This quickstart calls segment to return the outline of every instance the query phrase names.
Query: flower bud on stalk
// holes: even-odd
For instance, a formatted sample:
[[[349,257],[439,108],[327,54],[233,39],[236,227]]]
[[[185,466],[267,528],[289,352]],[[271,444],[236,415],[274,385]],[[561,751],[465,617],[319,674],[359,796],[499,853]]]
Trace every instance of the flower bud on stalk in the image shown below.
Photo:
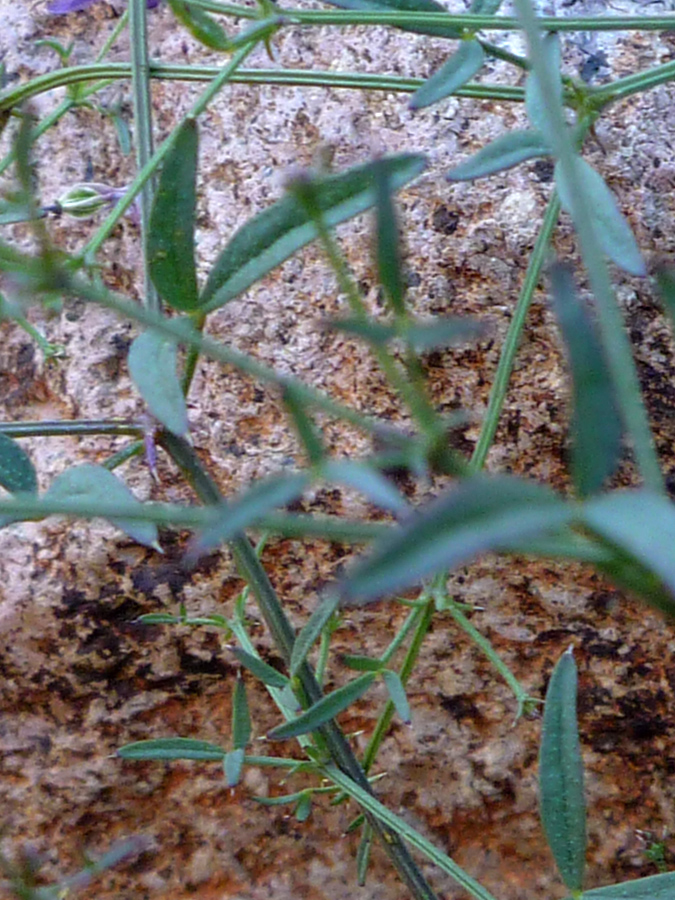
[[[48,209],[58,214],[64,214],[77,218],[85,219],[92,218],[102,209],[107,210],[112,208],[126,193],[127,188],[112,188],[105,184],[90,182],[83,182],[70,187],[56,202],[56,204]],[[140,220],[139,211],[135,200],[127,213],[135,224],[139,224]]]

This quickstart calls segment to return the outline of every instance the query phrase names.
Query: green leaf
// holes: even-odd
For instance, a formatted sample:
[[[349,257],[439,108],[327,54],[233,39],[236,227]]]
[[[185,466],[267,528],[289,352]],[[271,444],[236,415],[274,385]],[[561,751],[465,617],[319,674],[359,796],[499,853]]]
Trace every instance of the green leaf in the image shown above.
[[[410,724],[411,720],[411,713],[405,690],[399,675],[395,671],[389,670],[384,670],[382,674],[389,696],[401,720],[406,724]]]
[[[160,739],[146,740],[128,744],[117,750],[117,755],[123,759],[136,760],[192,760],[221,761],[226,757],[226,751],[217,745],[204,741],[185,738],[164,738]]]
[[[190,32],[196,40],[213,50],[222,51],[228,50],[230,45],[226,34],[221,26],[203,10],[198,7],[186,3],[181,0],[169,0],[169,4],[175,16]]]
[[[583,779],[583,767],[577,725],[577,671],[571,647],[561,657],[554,669],[547,690],[542,728],[542,737],[539,760],[540,812],[546,837],[561,875],[567,887],[573,891],[581,891],[586,854],[586,816]]]
[[[295,252],[317,237],[316,226],[308,212],[297,198],[289,194],[249,221],[237,232],[216,261],[200,298],[200,307],[205,311],[216,309],[234,298],[283,262]],[[366,210],[376,202],[374,168],[371,162],[338,175],[332,175],[314,181],[314,192],[326,226],[332,227]],[[426,164],[423,156],[410,154],[387,158],[377,163],[386,167],[392,189],[397,190],[420,173]]]
[[[394,313],[401,314],[405,313],[405,291],[400,254],[400,239],[397,216],[386,166],[377,160],[375,164],[376,202],[376,256],[378,279],[384,290],[384,294]]]
[[[285,805],[298,802],[307,792],[304,790],[291,794],[273,797],[253,797],[254,800],[261,805],[271,807]]]
[[[196,120],[188,117],[178,129],[172,146],[166,157],[151,212],[147,246],[149,273],[159,293],[168,305],[177,310],[184,311],[194,310],[198,304],[198,293],[194,245],[196,201],[196,181],[198,158],[198,133]],[[201,13],[200,8],[190,6],[193,13]]]
[[[183,437],[188,433],[189,427],[186,403],[177,370],[178,354],[176,344],[165,339],[153,331],[145,331],[132,342],[128,357],[128,367],[131,378],[153,416],[157,419],[170,431],[179,437]]]
[[[383,508],[398,514],[405,514],[411,511],[410,505],[392,482],[367,463],[362,463],[349,460],[331,460],[322,466],[320,473],[322,477],[328,481],[341,483],[355,489],[365,495],[369,501]]]
[[[223,760],[223,765],[226,783],[227,787],[231,788],[236,786],[240,781],[245,759],[245,752],[243,748],[236,748],[226,754]]]
[[[363,695],[373,683],[375,675],[370,672],[357,678],[348,684],[324,697],[295,719],[278,726],[268,733],[268,740],[283,740],[298,736],[317,729],[343,711]]]
[[[13,440],[4,434],[0,434],[0,485],[11,493],[27,492],[34,495],[38,489],[36,472],[28,454]]]
[[[485,61],[485,54],[481,45],[477,40],[463,40],[458,49],[413,95],[409,104],[411,109],[422,109],[451,95],[470,80],[482,67]]]
[[[469,13],[472,15],[494,15],[499,9],[502,4],[503,0],[473,0],[470,6]]]
[[[239,647],[231,647],[230,650],[236,657],[240,663],[262,682],[269,686],[281,689],[285,687],[289,682],[288,678],[268,664]]]
[[[360,11],[407,12],[422,12],[445,13],[449,12],[446,8],[433,0],[325,0],[331,5],[344,9]],[[419,26],[401,26],[400,30],[421,34],[449,38],[462,38],[462,29],[456,26],[432,25],[421,25]]]
[[[464,162],[452,168],[447,174],[447,179],[451,181],[465,181],[494,174],[513,167],[526,160],[551,154],[550,148],[539,131],[528,130],[522,131],[515,130],[499,137],[484,147]]]
[[[673,548],[675,544],[675,506],[667,497],[644,490],[615,492],[587,502],[582,511],[582,522],[586,527],[636,561],[653,575],[666,589],[668,595],[652,594],[652,586],[647,582],[643,592],[638,581],[633,588],[671,615],[675,614],[675,565],[673,559]],[[613,575],[612,565],[608,563],[604,570]],[[622,567],[616,573],[622,581]]]
[[[290,416],[309,462],[313,466],[318,465],[325,457],[326,453],[321,436],[306,408],[306,404],[293,386],[285,383],[282,393],[282,398],[284,405]]]
[[[313,612],[306,624],[296,637],[293,647],[290,664],[290,670],[291,676],[296,675],[306,658],[308,653],[335,611],[338,604],[338,597],[330,593]]]
[[[388,325],[376,321],[347,317],[349,318],[327,320],[327,324],[329,328],[362,338],[377,346],[385,344],[394,339],[404,340],[413,346],[416,351],[422,352],[440,347],[451,346],[480,338],[485,334],[485,327],[477,320],[466,317],[437,317],[429,319],[411,319],[406,322],[400,322],[395,325]]]
[[[597,333],[595,322],[585,302],[577,295],[571,273],[567,267],[556,264],[551,271],[552,303],[567,349],[573,384],[573,410],[571,426],[573,439],[571,465],[575,486],[582,497],[600,490],[607,478],[615,472],[621,456],[623,432],[620,413],[610,373],[608,369],[603,348]]]
[[[405,332],[406,339],[419,353],[441,347],[453,346],[478,339],[484,336],[486,331],[485,326],[477,320],[466,317],[438,317],[428,320],[412,320]]]
[[[251,735],[251,722],[248,704],[244,682],[242,678],[238,677],[236,681],[233,696],[232,721],[232,744],[235,749],[244,749],[249,742]]]
[[[675,895],[675,873],[670,872],[635,880],[584,891],[583,896],[584,900],[672,900]]]
[[[367,871],[369,866],[370,860],[373,837],[372,827],[369,822],[365,821],[363,825],[363,829],[357,852],[356,862],[357,864],[357,883],[361,886],[365,886],[367,878]]]
[[[274,476],[258,481],[248,490],[234,498],[213,508],[215,515],[215,521],[191,542],[187,558],[193,561],[201,555],[222,543],[230,540],[244,529],[255,524],[258,520],[273,509],[291,502],[299,497],[309,482],[309,475],[304,473]]]
[[[581,157],[575,157],[575,174],[572,184],[566,178],[559,161],[555,167],[555,179],[562,206],[566,211],[570,212],[573,204],[573,197],[579,193],[586,194],[593,215],[592,220],[597,239],[604,253],[620,268],[630,274],[639,276],[646,274],[645,264],[631,229],[621,212],[611,191],[600,174]]]
[[[101,466],[90,464],[85,464],[70,468],[54,479],[45,495],[49,500],[61,500],[80,499],[95,503],[101,501],[131,503],[141,511],[143,506],[134,496],[127,486],[111,472]],[[157,527],[154,523],[115,517],[108,521],[126,533],[134,540],[159,551]]]
[[[301,823],[306,821],[309,817],[311,813],[312,801],[312,796],[310,791],[304,791],[298,801],[295,808],[295,816],[297,821]]]
[[[366,656],[360,655],[345,654],[340,657],[341,662],[351,669],[363,672],[373,672],[378,673],[382,671],[383,667],[381,660]]]
[[[371,602],[385,595],[411,587],[438,571],[468,563],[479,554],[491,551],[508,551],[511,541],[524,543],[523,538],[560,526],[571,518],[571,510],[549,489],[536,483],[507,476],[478,475],[465,480],[424,507],[402,525],[392,528],[387,535],[375,543],[372,553],[358,563],[340,587],[342,605],[350,605]]]
[[[656,268],[656,275],[659,294],[665,311],[670,319],[671,324],[671,328],[675,327],[675,268],[662,264]]]
[[[536,73],[532,68],[527,77],[525,91],[525,104],[527,113],[533,127],[551,144],[551,131],[552,127],[547,102],[542,93]],[[555,86],[558,103],[562,108],[563,100],[563,87],[561,77],[561,50],[559,36],[553,32],[544,37],[545,62],[549,71],[549,75]]]

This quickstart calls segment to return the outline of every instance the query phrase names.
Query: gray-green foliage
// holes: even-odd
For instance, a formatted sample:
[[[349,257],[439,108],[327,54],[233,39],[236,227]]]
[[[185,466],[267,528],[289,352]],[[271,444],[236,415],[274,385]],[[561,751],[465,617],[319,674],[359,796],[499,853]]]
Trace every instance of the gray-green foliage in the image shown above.
[[[199,197],[199,117],[259,43],[271,50],[272,37],[289,24],[315,24],[317,11],[277,9],[273,4],[221,8],[221,13],[251,21],[232,37],[210,9],[170,0],[171,15],[206,48],[231,54],[191,109],[155,153],[79,259],[54,249],[32,188],[39,127],[20,103],[26,97],[76,78],[69,52],[57,46],[64,70],[0,92],[2,124],[19,117],[14,147],[0,168],[15,164],[17,187],[0,205],[0,224],[32,222],[37,252],[29,253],[0,238],[0,268],[21,303],[2,302],[2,313],[31,331],[19,312],[26,298],[77,297],[115,310],[143,328],[129,351],[129,374],[152,418],[122,422],[10,423],[0,428],[0,486],[11,495],[0,501],[1,524],[54,515],[104,516],[134,540],[160,550],[158,524],[191,528],[186,564],[227,544],[247,588],[226,609],[199,616],[164,610],[143,616],[144,624],[215,628],[227,643],[228,658],[239,673],[231,682],[231,729],[222,744],[174,734],[128,744],[118,750],[119,761],[218,763],[229,788],[241,790],[245,766],[271,766],[304,778],[303,788],[259,801],[262,806],[291,804],[297,821],[310,827],[313,804],[326,793],[336,803],[352,797],[360,810],[352,829],[362,829],[356,877],[366,880],[372,841],[381,842],[411,896],[423,900],[436,896],[407,848],[412,845],[478,900],[494,900],[490,892],[415,829],[375,798],[368,776],[393,716],[415,727],[415,694],[406,690],[434,616],[448,611],[512,689],[519,713],[532,708],[541,685],[521,686],[492,645],[445,591],[445,573],[488,553],[570,558],[589,564],[670,616],[675,596],[675,508],[665,491],[606,260],[639,278],[646,271],[642,253],[611,188],[613,173],[584,159],[585,142],[606,104],[675,76],[673,64],[592,90],[564,72],[564,42],[551,22],[543,36],[527,0],[517,0],[519,23],[528,39],[527,59],[503,51],[483,37],[487,26],[504,27],[497,0],[473,0],[468,16],[449,16],[436,0],[330,0],[339,23],[366,21],[452,42],[445,64],[424,82],[348,73],[352,86],[377,86],[409,93],[413,110],[444,102],[449,95],[523,99],[530,126],[501,135],[447,172],[449,181],[468,181],[499,173],[538,156],[555,161],[554,191],[575,225],[594,300],[579,296],[569,262],[551,268],[551,301],[566,349],[572,393],[570,469],[576,500],[522,476],[480,473],[482,460],[468,459],[450,446],[447,429],[467,417],[446,415],[426,390],[423,352],[486,338],[483,324],[458,315],[419,319],[408,298],[396,193],[416,179],[430,163],[422,152],[385,155],[336,172],[306,171],[289,182],[287,192],[228,236],[202,280],[196,232]],[[363,342],[410,416],[412,431],[349,406],[204,334],[208,315],[261,281],[311,241],[319,241],[350,309],[324,326]],[[201,354],[274,388],[303,454],[294,468],[284,467],[224,496],[188,437],[187,402],[199,403],[191,380]],[[546,697],[540,755],[541,810],[544,830],[559,872],[576,898],[582,890],[586,849],[582,754],[576,712],[577,674],[571,649],[556,663]],[[367,545],[319,596],[307,597],[306,617],[294,627],[266,572],[262,541],[254,551],[248,535],[260,533]],[[154,174],[160,175],[143,237],[147,292],[156,291],[169,310],[134,304],[104,288],[90,267],[93,256],[136,190],[151,194]],[[135,440],[104,466],[76,460],[40,495],[32,457],[17,441],[28,436],[95,434],[99,432]],[[334,654],[333,636],[350,608],[419,589],[403,625],[380,655]],[[156,452],[165,453],[195,492],[199,504],[141,503],[111,469],[144,447],[153,472]],[[371,209],[374,213],[372,267],[382,287],[383,313],[372,314],[333,237],[333,228]],[[318,486],[344,485],[370,503],[380,522],[296,512]],[[339,718],[375,684],[386,699],[361,763],[339,728]],[[281,721],[265,735],[270,742],[297,739],[296,758],[252,755],[259,732],[251,685],[264,685]],[[675,895],[675,875],[662,875],[584,892],[601,900],[644,900]],[[319,412],[359,428],[374,447],[356,459],[335,455]],[[135,87],[136,136],[152,133],[151,113],[139,100],[150,76],[135,29],[131,73]],[[542,280],[549,232],[533,261],[513,319],[522,326],[534,287]],[[629,450],[642,487],[620,491],[606,487]],[[496,55],[515,68],[511,91],[486,81],[486,64]],[[10,888],[19,896],[49,900],[65,888],[26,888],[24,873],[13,873]],[[275,657],[266,659],[251,630],[251,601],[274,643]],[[662,265],[657,280],[668,313],[675,309],[675,274]],[[482,426],[488,447],[504,402],[494,402]],[[393,469],[423,489],[414,501],[389,477]],[[85,87],[73,87],[59,116],[84,103]],[[99,60],[89,78],[121,77]],[[307,74],[318,85],[333,85],[329,72]],[[658,16],[644,19],[655,28],[674,24]],[[560,207],[552,200],[551,231]],[[526,70],[525,88],[514,84]]]

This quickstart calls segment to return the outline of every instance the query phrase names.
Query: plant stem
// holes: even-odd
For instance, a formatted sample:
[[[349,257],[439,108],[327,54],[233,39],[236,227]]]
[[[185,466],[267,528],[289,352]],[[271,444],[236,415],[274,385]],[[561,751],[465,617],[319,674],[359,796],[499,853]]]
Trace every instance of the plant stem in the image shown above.
[[[630,344],[626,335],[622,316],[614,296],[607,265],[597,239],[589,198],[578,183],[574,148],[565,120],[561,104],[547,66],[538,22],[529,0],[515,0],[517,10],[528,40],[531,62],[545,100],[551,128],[549,136],[554,154],[559,161],[565,179],[571,187],[572,216],[579,241],[581,254],[597,304],[598,323],[607,363],[615,387],[618,403],[626,432],[632,442],[635,461],[646,486],[659,493],[664,490],[663,478],[650,429]]]
[[[144,431],[142,424],[129,421],[117,420],[45,420],[41,421],[9,422],[0,422],[0,433],[13,438],[44,437],[68,437],[97,435],[136,436],[143,435]]]
[[[591,95],[593,103],[601,107],[611,104],[634,94],[643,92],[659,85],[675,79],[675,60],[655,67],[642,72],[621,78],[610,84],[594,89]]]
[[[119,219],[132,203],[137,193],[153,175],[173,145],[177,129],[165,141],[141,169],[123,196],[100,227],[94,237],[88,244],[82,254],[84,258],[92,258],[98,250]],[[237,51],[226,66],[221,70],[217,70],[210,84],[189,110],[188,117],[197,118],[207,107],[211,101],[229,81],[246,57],[253,51],[256,43],[246,45]]]
[[[384,10],[370,11],[342,10],[310,11],[294,8],[277,7],[276,12],[294,23],[317,25],[388,25],[402,27],[421,27],[428,25],[455,27],[472,31],[484,29],[490,31],[502,30],[517,31],[521,29],[520,20],[514,17],[464,14],[454,15],[444,12],[408,11],[388,12]],[[536,20],[540,28],[546,31],[665,31],[675,28],[675,15],[649,16],[625,16],[554,17],[540,17]],[[256,17],[252,8],[221,3],[216,0],[189,0],[190,4],[212,12],[251,18]]]
[[[299,399],[320,409],[327,413],[352,424],[368,433],[375,434],[399,446],[409,444],[411,439],[395,428],[371,416],[359,412],[334,400],[316,389],[290,376],[277,374],[273,369],[245,354],[228,347],[190,328],[185,319],[167,319],[103,288],[97,288],[84,278],[69,278],[61,288],[67,292],[112,310],[155,331],[176,343],[194,347],[207,357],[228,365],[232,365],[245,373],[266,383],[281,386],[291,384]]]
[[[462,869],[449,857],[416,831],[406,821],[395,814],[334,765],[327,765],[322,768],[325,776],[340,787],[370,814],[386,824],[390,829],[425,855],[443,871],[448,874],[476,900],[496,900],[491,893]]]
[[[539,282],[548,251],[550,241],[560,213],[560,202],[555,191],[548,204],[542,224],[534,247],[516,306],[506,336],[499,359],[481,431],[469,464],[471,473],[479,472],[485,464],[489,450],[493,443],[506,397],[511,376],[523,329],[536,288]]]
[[[131,63],[137,168],[140,172],[146,169],[153,155],[152,110],[150,87],[150,73],[147,40],[147,7],[146,0],[130,0],[129,15],[131,50]],[[143,253],[144,288],[143,303],[152,311],[159,311],[161,307],[159,296],[150,276],[150,269],[147,263],[147,246],[150,217],[155,186],[153,176],[144,181],[140,191],[141,229]]]
[[[317,70],[255,68],[257,69],[241,69],[224,80],[234,83],[338,88],[413,93],[425,82],[421,79],[394,76]],[[131,67],[128,62],[91,64],[70,67],[41,75],[24,84],[0,92],[0,112],[13,109],[32,97],[53,89],[94,79],[122,80],[131,78]],[[213,66],[189,66],[151,61],[150,66],[150,77],[166,80],[190,82],[210,82],[224,70]],[[489,83],[466,85],[455,92],[458,97],[524,102],[524,88]]]
[[[434,611],[433,599],[428,599],[424,606],[418,607],[412,611],[404,626],[416,627],[413,638],[404,658],[399,674],[402,683],[404,687],[411,675],[420,652],[423,641],[427,634],[431,623]],[[365,751],[362,764],[365,774],[369,772],[375,760],[380,746],[387,732],[395,711],[395,707],[392,701],[388,700],[379,718]]]
[[[260,561],[247,537],[242,535],[233,540],[230,544],[237,567],[256,599],[260,610],[275,643],[287,666],[290,665],[295,633]],[[375,816],[368,812],[369,821],[400,876],[416,900],[435,900],[435,895],[413,861],[396,831],[385,825]],[[185,441],[166,432],[163,443],[204,504],[221,504],[223,499],[215,485],[202,467],[193,450]],[[338,725],[332,720],[318,729],[336,766],[368,796],[372,796],[372,788]],[[304,662],[298,671],[297,676],[309,706],[322,699],[323,693],[308,662]]]

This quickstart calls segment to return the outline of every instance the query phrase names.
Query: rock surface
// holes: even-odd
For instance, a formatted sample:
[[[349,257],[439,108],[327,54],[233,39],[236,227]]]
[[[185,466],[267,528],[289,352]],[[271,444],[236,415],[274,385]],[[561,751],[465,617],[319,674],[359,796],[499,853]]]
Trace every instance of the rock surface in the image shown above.
[[[359,838],[343,835],[355,811],[319,798],[309,821],[299,824],[284,807],[262,808],[252,799],[298,789],[306,782],[269,769],[249,769],[240,788],[227,790],[217,763],[123,763],[113,752],[128,741],[166,735],[227,742],[236,665],[213,631],[139,626],[137,616],[185,605],[191,615],[229,611],[242,586],[227,554],[218,552],[190,573],[181,566],[185,534],[162,534],[163,556],[134,544],[108,525],[51,521],[11,526],[0,532],[0,709],[0,788],[8,856],[30,847],[44,858],[44,878],[60,877],[130,834],[146,834],[151,844],[138,859],[103,875],[94,889],[99,900],[352,898],[399,900],[406,893],[377,849],[366,887],[357,889],[354,860]],[[198,252],[203,275],[232,231],[281,194],[287,172],[313,163],[328,144],[337,170],[366,160],[375,152],[424,151],[431,161],[425,174],[400,195],[411,301],[418,314],[473,314],[488,323],[491,337],[476,346],[429,355],[425,363],[434,400],[444,410],[466,409],[471,418],[457,445],[469,453],[477,437],[502,342],[551,186],[547,164],[528,164],[486,181],[450,186],[443,176],[451,164],[523,120],[522,111],[504,103],[454,99],[413,115],[402,95],[232,84],[202,117]],[[451,576],[452,596],[481,608],[471,617],[534,697],[543,697],[551,666],[571,643],[580,668],[580,716],[589,808],[589,887],[656,872],[645,845],[664,836],[668,863],[675,805],[674,633],[661,617],[625,597],[587,568],[491,557]],[[394,724],[378,763],[378,795],[502,900],[564,897],[538,823],[536,789],[539,716],[514,722],[515,702],[489,663],[446,614],[438,614],[409,688],[414,727]],[[358,407],[405,423],[405,416],[361,344],[323,332],[317,323],[345,306],[317,247],[310,247],[209,320],[211,334]],[[124,362],[135,329],[104,311],[69,302],[60,313],[31,311],[32,321],[66,349],[66,359],[44,362],[22,330],[2,324],[0,395],[6,420],[132,416],[142,411]],[[675,253],[675,123],[672,87],[662,86],[610,109],[597,130],[603,146],[588,153],[612,187],[648,258]],[[301,458],[275,394],[228,369],[201,364],[191,395],[190,416],[195,447],[225,493]],[[533,305],[490,466],[547,481],[565,492],[567,393],[559,341],[542,292]],[[428,75],[444,60],[444,42],[383,30],[286,28],[275,41],[276,66]],[[104,110],[79,108],[39,140],[41,202],[52,203],[67,184],[87,179],[121,186],[134,174]],[[64,18],[48,17],[42,3],[25,6],[0,0],[5,68],[10,80],[54,70],[57,58],[38,39],[74,41],[73,61],[90,62],[117,20],[106,3]],[[617,276],[618,292],[628,322],[664,465],[674,469],[673,345],[648,281]],[[301,626],[345,558],[345,549],[317,541],[271,540],[262,557],[294,623]],[[673,57],[673,36],[632,33],[613,41],[594,35],[565,39],[568,72],[606,62],[597,76],[629,74]],[[349,615],[336,636],[336,652],[381,653],[407,611],[384,603]],[[107,438],[26,440],[44,486],[74,461],[101,461],[122,444]],[[125,221],[105,244],[100,257],[110,284],[137,297],[140,268],[138,231]],[[181,63],[213,62],[162,7],[150,15],[151,56]],[[344,250],[373,310],[380,307],[369,247],[370,221],[363,217],[338,230]],[[178,502],[193,498],[164,458],[156,486],[139,460],[120,470],[136,496]],[[152,86],[157,138],[165,136],[202,87],[161,81]],[[361,749],[375,723],[383,698],[375,689],[341,723]],[[85,243],[94,226],[62,219],[49,223],[55,242],[73,252]],[[353,497],[325,489],[306,501],[307,511],[364,512]],[[247,678],[258,740],[278,721],[269,698]],[[367,445],[350,430],[325,422],[325,438],[338,455],[360,455]],[[103,91],[103,103],[130,116],[129,87],[119,81]],[[253,604],[248,605],[256,646],[276,658]],[[461,892],[425,863],[424,870],[445,899]],[[562,254],[574,252],[574,239],[564,219],[555,240]],[[63,90],[31,101],[40,117],[55,108]],[[507,83],[512,73],[491,62],[482,80]],[[255,742],[257,752],[293,753],[293,747]],[[119,39],[110,58],[127,59],[126,39]],[[340,683],[346,672],[335,661],[329,683]],[[271,65],[260,52],[249,64]]]

